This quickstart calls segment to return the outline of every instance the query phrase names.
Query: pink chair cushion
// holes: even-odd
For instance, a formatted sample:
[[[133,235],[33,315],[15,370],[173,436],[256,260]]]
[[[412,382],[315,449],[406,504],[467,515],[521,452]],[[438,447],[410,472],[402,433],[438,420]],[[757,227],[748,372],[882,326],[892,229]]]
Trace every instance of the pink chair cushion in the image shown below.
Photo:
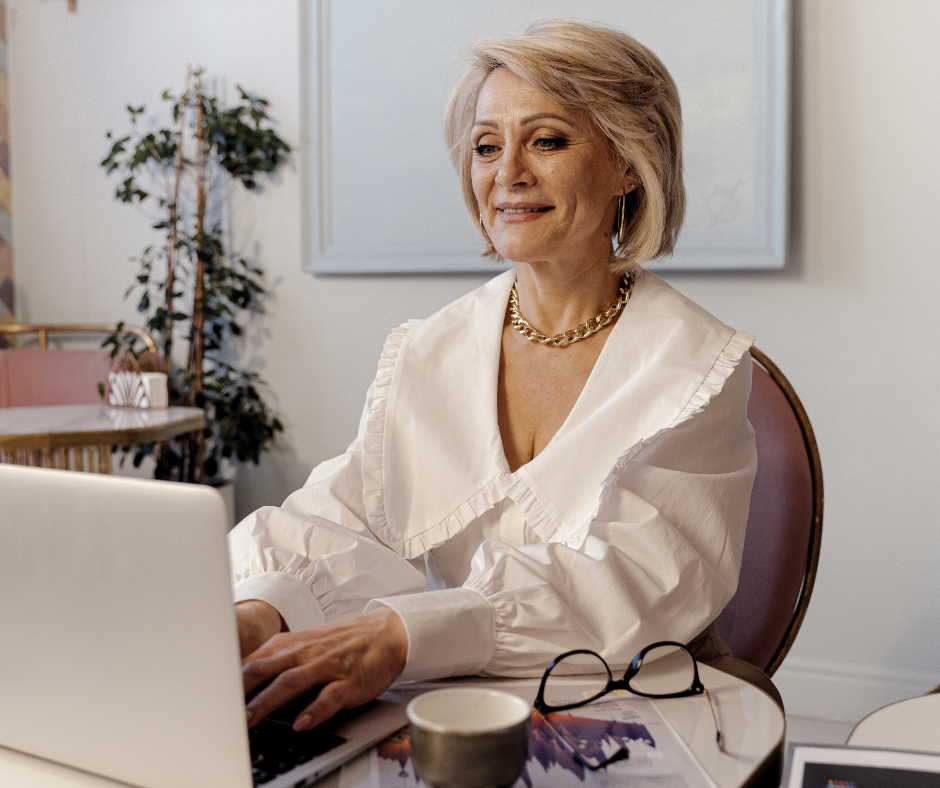
[[[754,363],[752,389],[748,406],[748,417],[755,431],[758,456],[758,468],[752,493],[741,571],[737,592],[716,621],[717,630],[735,656],[763,669],[768,666],[783,638],[796,606],[805,573],[812,518],[812,485],[810,461],[798,421],[785,395],[766,371]]]
[[[110,355],[107,349],[85,350],[45,350],[30,348],[0,349],[0,407],[10,407],[48,405],[97,404],[102,402],[97,384],[106,382],[110,363]]]

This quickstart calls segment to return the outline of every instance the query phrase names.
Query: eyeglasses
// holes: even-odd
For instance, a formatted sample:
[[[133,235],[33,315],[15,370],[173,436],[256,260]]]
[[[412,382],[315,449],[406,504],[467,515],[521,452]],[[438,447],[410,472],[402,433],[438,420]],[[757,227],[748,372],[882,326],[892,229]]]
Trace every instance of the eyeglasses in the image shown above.
[[[614,680],[610,668],[600,655],[590,650],[580,649],[564,653],[551,662],[543,675],[534,704],[536,710],[549,729],[578,762],[590,770],[598,770],[614,762],[627,759],[630,751],[623,747],[610,756],[595,764],[591,763],[555,729],[545,715],[585,706],[616,690],[627,690],[636,695],[653,699],[677,698],[704,695],[708,701],[716,730],[716,741],[723,752],[722,739],[717,716],[712,699],[699,677],[697,662],[688,647],[678,642],[662,641],[647,646],[636,655],[621,680]],[[585,693],[586,697],[572,701],[571,683],[561,678],[575,674],[591,674],[597,685]]]

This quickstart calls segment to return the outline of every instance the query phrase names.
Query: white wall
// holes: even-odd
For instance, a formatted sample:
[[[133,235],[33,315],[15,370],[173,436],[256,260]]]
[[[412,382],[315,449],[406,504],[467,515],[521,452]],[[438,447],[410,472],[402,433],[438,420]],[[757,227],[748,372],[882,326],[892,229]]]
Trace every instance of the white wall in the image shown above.
[[[933,402],[940,387],[938,362],[940,267],[936,213],[940,202],[940,52],[933,41],[940,26],[940,5],[916,0],[795,0],[792,264],[783,274],[670,275],[670,282],[730,324],[751,332],[794,382],[815,425],[823,460],[827,493],[823,548],[815,595],[800,637],[777,678],[791,711],[852,719],[887,701],[920,691],[940,680],[940,417]],[[18,317],[23,320],[134,320],[132,305],[121,298],[133,271],[127,260],[148,242],[145,218],[112,200],[113,187],[96,164],[106,153],[105,129],[123,130],[126,103],[155,105],[164,88],[180,88],[187,63],[205,64],[212,72],[268,97],[287,141],[299,141],[298,9],[295,0],[79,0],[78,14],[67,14],[65,0],[9,0],[14,218]],[[342,450],[354,434],[364,394],[387,330],[407,318],[425,316],[481,281],[480,277],[316,278],[301,273],[300,183],[296,165],[259,198],[245,197],[234,206],[243,244],[266,266],[275,295],[267,318],[245,347],[245,358],[267,377],[289,432],[281,450],[239,474],[238,502],[241,512],[279,500],[301,483],[312,465]],[[395,156],[395,131],[381,128],[376,141]]]

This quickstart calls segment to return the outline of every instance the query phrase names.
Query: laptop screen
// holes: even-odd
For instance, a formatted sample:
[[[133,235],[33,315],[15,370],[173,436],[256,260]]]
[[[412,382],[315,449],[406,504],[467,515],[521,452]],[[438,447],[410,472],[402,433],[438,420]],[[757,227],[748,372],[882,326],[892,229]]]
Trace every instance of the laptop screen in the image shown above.
[[[183,784],[225,788],[248,788],[252,784],[235,618],[232,603],[226,541],[227,515],[220,495],[209,487],[0,464],[0,627],[5,634],[0,681],[0,745],[147,788],[176,788]]]

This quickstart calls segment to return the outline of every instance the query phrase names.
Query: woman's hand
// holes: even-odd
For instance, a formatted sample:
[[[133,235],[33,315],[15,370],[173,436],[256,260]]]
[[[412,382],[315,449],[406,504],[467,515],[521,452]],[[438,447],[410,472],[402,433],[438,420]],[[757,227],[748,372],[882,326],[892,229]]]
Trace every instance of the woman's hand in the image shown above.
[[[260,600],[246,600],[236,604],[236,610],[241,658],[244,658],[255,651],[276,634],[287,629],[278,611],[272,605]]]
[[[243,678],[246,695],[270,679],[270,683],[247,704],[248,725],[256,723],[278,708],[315,686],[322,687],[316,699],[299,714],[294,723],[295,731],[310,729],[324,722],[341,709],[354,708],[374,699],[388,688],[404,669],[408,650],[407,634],[401,618],[389,607],[383,606],[367,613],[298,631],[276,634],[243,660]]]

